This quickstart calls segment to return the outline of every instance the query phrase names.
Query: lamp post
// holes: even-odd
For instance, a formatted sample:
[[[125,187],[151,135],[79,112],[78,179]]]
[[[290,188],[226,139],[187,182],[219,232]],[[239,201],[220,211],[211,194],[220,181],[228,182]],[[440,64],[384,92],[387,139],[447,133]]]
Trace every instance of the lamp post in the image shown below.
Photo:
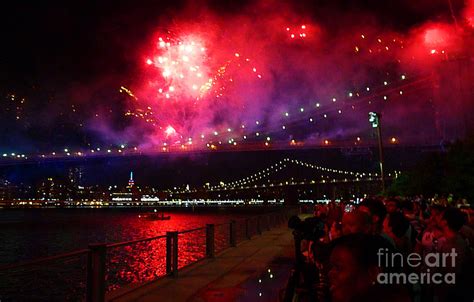
[[[382,142],[381,123],[381,114],[380,114],[376,112],[369,112],[369,121],[374,129],[375,127],[377,131],[378,142],[379,154],[379,160],[380,172],[382,189],[382,193],[385,193],[385,184],[384,171],[383,164],[384,166],[383,146]]]

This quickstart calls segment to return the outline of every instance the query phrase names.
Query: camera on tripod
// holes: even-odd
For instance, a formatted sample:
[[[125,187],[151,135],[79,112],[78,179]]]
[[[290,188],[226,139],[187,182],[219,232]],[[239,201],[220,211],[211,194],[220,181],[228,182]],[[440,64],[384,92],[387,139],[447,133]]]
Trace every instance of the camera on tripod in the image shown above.
[[[302,220],[297,216],[291,216],[288,222],[288,227],[293,230],[294,237],[295,236],[302,240],[306,240],[316,242],[325,235],[325,227],[324,222],[320,219],[316,217],[311,217],[304,219],[306,220]]]
[[[292,216],[288,222],[288,227],[293,229],[294,242],[295,246],[295,264],[285,292],[284,301],[293,301],[295,298],[301,301],[322,301],[327,290],[326,271],[324,263],[326,262],[329,254],[329,246],[320,240],[326,236],[325,225],[324,221],[316,217],[310,217],[302,220],[297,216]],[[306,257],[302,251],[302,242],[308,242]]]

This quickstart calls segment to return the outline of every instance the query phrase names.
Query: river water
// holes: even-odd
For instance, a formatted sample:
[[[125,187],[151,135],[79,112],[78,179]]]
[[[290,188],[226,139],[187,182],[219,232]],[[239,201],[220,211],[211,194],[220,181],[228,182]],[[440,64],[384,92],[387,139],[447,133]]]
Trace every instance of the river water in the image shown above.
[[[216,224],[216,250],[222,250],[228,246],[229,225],[223,223],[227,223],[232,219],[239,219],[245,216],[221,211],[210,213],[172,212],[163,214],[171,215],[171,219],[150,221],[139,217],[142,213],[135,210],[91,209],[44,209],[40,210],[24,210],[0,211],[0,265],[25,261],[86,248],[91,243],[113,243],[162,235],[169,231],[179,231],[197,228],[211,223]],[[86,270],[87,256],[82,255],[38,266],[0,272],[0,301],[75,301],[82,300],[85,294]],[[165,274],[165,251],[166,241],[165,238],[107,249],[106,263],[107,271],[106,276],[107,292],[132,284],[153,280]],[[205,257],[205,229],[179,235],[179,268]],[[242,234],[240,226],[237,233]]]

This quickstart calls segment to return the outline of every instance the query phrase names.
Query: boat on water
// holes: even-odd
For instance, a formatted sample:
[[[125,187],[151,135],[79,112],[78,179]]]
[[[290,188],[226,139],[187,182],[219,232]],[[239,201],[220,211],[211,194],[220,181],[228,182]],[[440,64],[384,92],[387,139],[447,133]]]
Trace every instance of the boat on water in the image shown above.
[[[167,215],[168,216],[164,216],[164,212],[158,213],[156,209],[154,209],[154,211],[150,213],[146,213],[140,214],[137,216],[142,219],[149,220],[170,220],[171,216]]]

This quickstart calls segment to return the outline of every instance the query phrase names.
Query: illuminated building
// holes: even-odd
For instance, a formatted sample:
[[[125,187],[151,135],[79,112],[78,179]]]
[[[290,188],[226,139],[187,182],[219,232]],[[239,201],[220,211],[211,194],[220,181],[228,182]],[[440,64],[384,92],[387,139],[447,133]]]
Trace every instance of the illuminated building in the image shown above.
[[[133,171],[131,171],[130,174],[130,178],[128,182],[128,188],[132,188],[134,185],[133,175]]]

